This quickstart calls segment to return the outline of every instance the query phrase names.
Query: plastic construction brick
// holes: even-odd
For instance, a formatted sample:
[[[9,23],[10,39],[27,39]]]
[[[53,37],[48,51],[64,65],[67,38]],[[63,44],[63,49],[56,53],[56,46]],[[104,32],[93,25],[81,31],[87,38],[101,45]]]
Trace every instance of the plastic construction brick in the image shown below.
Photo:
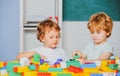
[[[72,76],[72,73],[58,73],[57,76]]]
[[[29,65],[29,69],[32,70],[36,70],[36,65],[35,67],[32,63],[32,65]]]
[[[118,68],[118,64],[109,64],[108,67],[112,69],[117,69]]]
[[[99,74],[95,73],[97,74],[90,74],[90,76],[103,76],[103,74]]]
[[[45,72],[38,72],[37,76],[52,76],[51,73]]]
[[[18,72],[19,73],[29,71],[29,70],[28,66],[14,66],[13,68],[14,72]]]
[[[62,72],[63,70],[63,68],[48,68],[48,72]]]
[[[0,60],[0,68],[1,68],[7,65],[7,62],[1,62]]]
[[[77,54],[74,54],[76,55],[72,58],[75,59],[79,59],[81,57]]]
[[[35,71],[29,71],[27,72],[23,72],[21,76],[39,76],[37,74],[39,73]]]
[[[78,67],[80,67],[80,62],[76,60],[71,60],[66,62],[66,66],[69,67],[70,65]]]
[[[116,76],[120,76],[120,72],[116,74]]]
[[[84,68],[96,68],[97,67],[95,63],[91,63],[93,64],[81,64],[81,66],[79,67]]]
[[[73,66],[69,66],[68,70],[75,73],[83,72],[83,69],[82,69],[78,67]]]
[[[36,54],[33,56],[32,63],[39,64],[40,64],[40,58],[41,58],[39,54]]]

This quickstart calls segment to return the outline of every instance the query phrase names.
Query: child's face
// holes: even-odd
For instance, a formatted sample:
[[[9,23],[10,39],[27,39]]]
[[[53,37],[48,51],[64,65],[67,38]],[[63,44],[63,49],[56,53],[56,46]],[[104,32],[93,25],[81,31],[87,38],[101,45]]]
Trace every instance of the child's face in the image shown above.
[[[104,30],[100,30],[98,31],[94,30],[94,32],[91,32],[91,34],[92,40],[93,40],[95,45],[98,45],[103,43],[106,42],[107,37],[108,33],[107,34]]]
[[[49,31],[46,31],[45,35],[42,39],[43,42],[45,47],[54,48],[58,45],[60,37],[60,32],[55,30],[56,29],[53,29]]]

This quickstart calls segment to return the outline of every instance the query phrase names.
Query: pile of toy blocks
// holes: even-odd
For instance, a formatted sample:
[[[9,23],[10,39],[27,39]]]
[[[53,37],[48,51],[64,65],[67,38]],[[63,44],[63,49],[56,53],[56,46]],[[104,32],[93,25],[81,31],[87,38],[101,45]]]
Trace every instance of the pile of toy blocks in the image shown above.
[[[44,61],[44,59],[41,59],[39,55],[37,54],[35,54],[33,58],[30,61],[29,65],[21,66],[20,62],[16,60],[14,61],[7,61],[9,62],[0,61],[0,76],[120,76],[120,59],[118,58],[111,60],[109,60],[99,61],[99,66],[97,62],[92,63],[88,63],[82,64],[78,61],[76,59],[80,57],[76,56],[72,59],[69,60],[65,62],[62,62],[62,59],[60,59],[56,60],[56,61],[53,65],[49,65],[48,62]]]

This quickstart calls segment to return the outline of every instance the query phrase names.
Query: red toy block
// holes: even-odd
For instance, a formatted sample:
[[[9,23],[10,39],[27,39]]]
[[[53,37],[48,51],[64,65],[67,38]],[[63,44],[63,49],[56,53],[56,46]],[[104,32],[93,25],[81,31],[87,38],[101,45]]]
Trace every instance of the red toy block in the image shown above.
[[[82,72],[83,72],[83,69],[73,66],[69,66],[68,70],[75,73]]]
[[[51,73],[43,72],[38,72],[38,75],[36,76],[52,76]]]

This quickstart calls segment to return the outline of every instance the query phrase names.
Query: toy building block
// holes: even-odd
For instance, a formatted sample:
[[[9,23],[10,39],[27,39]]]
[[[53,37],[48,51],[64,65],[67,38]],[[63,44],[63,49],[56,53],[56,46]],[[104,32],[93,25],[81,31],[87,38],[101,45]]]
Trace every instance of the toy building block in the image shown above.
[[[63,68],[48,68],[48,72],[62,72],[63,70]]]
[[[90,73],[83,73],[83,75],[81,76],[90,76]]]
[[[10,61],[9,63],[8,61],[6,68],[7,66],[7,71],[10,72],[14,72],[13,67],[16,66],[20,66],[20,63],[15,61],[14,63],[14,61]]]
[[[100,66],[100,70],[104,72],[112,72],[112,68],[111,70],[108,66]]]
[[[2,68],[1,70],[0,68],[0,76],[4,76],[8,75],[7,69],[6,68]]]
[[[19,61],[21,66],[29,66],[30,65],[30,61],[27,57],[23,57],[22,59],[21,57]]]
[[[61,64],[59,63],[63,60],[61,59],[57,59],[57,61],[53,64]]]
[[[60,64],[54,64],[53,67],[58,68],[60,67]]]
[[[102,72],[103,76],[116,76],[116,73],[112,72],[103,72],[103,74]]]
[[[48,72],[38,72],[37,76],[52,76],[52,74]]]
[[[99,68],[84,68],[83,72],[86,73],[98,73],[99,72]]]
[[[42,65],[44,63],[44,59],[41,59],[40,57],[40,64]]]
[[[118,68],[118,64],[109,64],[108,67],[114,70]]]
[[[92,73],[92,74],[89,75],[91,76],[103,76],[103,74],[96,73]]]
[[[81,69],[77,67],[73,66],[69,66],[68,70],[75,73],[83,72],[83,69]]]
[[[81,63],[80,68],[96,68],[97,67],[95,63],[90,63],[92,64],[82,64]]]
[[[72,59],[74,60],[66,61],[66,65],[67,69],[71,64],[73,66],[80,67],[80,62],[76,60]]]
[[[108,64],[116,64],[116,60],[114,59],[110,60],[108,60]]]
[[[29,65],[29,70],[34,71],[32,70],[36,70],[36,66],[32,64],[33,65]]]
[[[116,76],[120,76],[120,72],[116,74]]]
[[[4,62],[0,61],[0,68],[1,68],[7,65],[7,62]]]
[[[39,66],[39,71],[47,72],[49,70],[47,69],[51,67],[47,64],[44,64]]]
[[[74,54],[76,55],[72,58],[75,59],[79,59],[81,57],[77,54]]]
[[[57,68],[60,67],[60,62],[62,62],[62,59],[57,59],[57,61],[52,65]]]
[[[39,73],[36,71],[29,71],[27,72],[22,72],[22,75],[20,76],[39,76],[37,74]]]
[[[73,74],[69,72],[60,72],[59,74],[58,72],[56,76],[73,76]]]
[[[11,72],[10,71],[8,76],[21,76],[21,73]]]
[[[36,71],[40,70],[39,69],[39,64],[34,64],[35,68],[36,66]]]
[[[84,73],[82,72],[78,72],[80,73],[73,73],[72,76],[84,76]]]
[[[108,61],[107,60],[103,60],[101,63],[101,66],[108,66]]]
[[[35,54],[33,57],[32,61],[31,62],[35,64],[40,64],[40,58],[41,58],[39,54]]]
[[[13,68],[14,72],[19,72],[17,73],[25,72],[29,71],[29,70],[28,66],[14,66]]]

